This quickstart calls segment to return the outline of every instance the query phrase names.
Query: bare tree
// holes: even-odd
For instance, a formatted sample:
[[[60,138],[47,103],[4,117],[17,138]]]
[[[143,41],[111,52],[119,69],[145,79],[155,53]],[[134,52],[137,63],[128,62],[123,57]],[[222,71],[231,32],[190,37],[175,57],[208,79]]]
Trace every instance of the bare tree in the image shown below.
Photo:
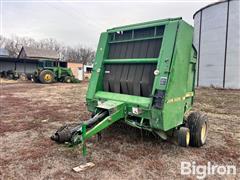
[[[92,63],[93,62],[95,57],[95,53],[92,49],[88,48],[81,48],[79,49],[80,53],[79,51],[81,62],[84,64]]]

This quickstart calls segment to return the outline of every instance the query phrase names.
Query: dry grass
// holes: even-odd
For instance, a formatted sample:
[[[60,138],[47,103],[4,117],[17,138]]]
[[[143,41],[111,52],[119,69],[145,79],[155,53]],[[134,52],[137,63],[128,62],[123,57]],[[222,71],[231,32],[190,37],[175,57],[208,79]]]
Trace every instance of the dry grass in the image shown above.
[[[79,147],[73,148],[69,148],[64,145],[57,145],[48,138],[58,127],[65,123],[76,122],[80,117],[85,120],[90,116],[86,109],[84,102],[87,84],[86,83],[76,84],[58,84],[48,85],[29,83],[22,83],[8,84],[2,83],[0,87],[0,142],[1,146],[0,151],[0,179],[160,179],[164,178],[169,179],[177,178],[183,179],[187,178],[180,175],[180,161],[194,161],[198,164],[206,165],[208,161],[219,165],[230,164],[236,165],[239,173],[240,161],[240,113],[239,108],[240,102],[240,91],[236,90],[198,89],[194,108],[208,114],[210,125],[208,141],[206,145],[200,148],[182,148],[171,143],[163,141],[149,134],[145,134],[142,138],[139,131],[121,124],[116,124],[104,131],[102,141],[98,142],[93,138],[88,143],[88,160],[93,162],[97,165],[90,170],[80,173],[73,173],[72,168],[82,163],[82,155]],[[228,176],[224,178],[240,179],[240,175],[234,177]],[[217,177],[210,176],[209,178],[217,179],[222,177]],[[190,179],[195,179],[195,176],[189,176]]]
[[[3,84],[8,84],[17,83],[19,81],[13,80],[12,80],[4,78],[0,78],[0,84],[5,83]]]

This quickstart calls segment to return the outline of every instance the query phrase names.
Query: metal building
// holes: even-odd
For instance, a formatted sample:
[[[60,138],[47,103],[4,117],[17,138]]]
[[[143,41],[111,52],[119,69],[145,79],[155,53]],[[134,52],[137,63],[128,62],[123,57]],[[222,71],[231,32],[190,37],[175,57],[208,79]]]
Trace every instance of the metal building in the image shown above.
[[[39,49],[28,47],[22,47],[17,58],[13,57],[10,57],[9,54],[6,49],[0,49],[0,73],[10,71],[14,71],[18,73],[32,74],[38,67],[39,66],[39,62],[42,58],[42,60],[47,60],[53,63],[49,63],[55,65],[55,63],[59,58],[59,54],[55,51],[43,49]],[[64,67],[68,66],[66,62],[62,62],[61,61],[60,66]]]
[[[226,88],[240,88],[240,20],[240,0],[230,0],[228,1],[222,1],[214,3],[202,8],[195,13],[193,17],[194,19],[194,44],[198,52],[197,81],[197,86],[212,86]]]

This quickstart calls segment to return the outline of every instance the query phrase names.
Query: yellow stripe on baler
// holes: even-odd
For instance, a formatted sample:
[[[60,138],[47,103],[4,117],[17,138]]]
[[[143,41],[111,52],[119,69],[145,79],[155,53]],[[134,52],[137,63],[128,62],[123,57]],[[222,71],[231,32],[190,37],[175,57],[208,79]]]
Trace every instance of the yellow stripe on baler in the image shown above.
[[[178,97],[167,100],[166,103],[172,103],[182,101],[189,97],[193,97],[194,93],[192,92],[188,92],[184,95],[186,96],[180,97]]]

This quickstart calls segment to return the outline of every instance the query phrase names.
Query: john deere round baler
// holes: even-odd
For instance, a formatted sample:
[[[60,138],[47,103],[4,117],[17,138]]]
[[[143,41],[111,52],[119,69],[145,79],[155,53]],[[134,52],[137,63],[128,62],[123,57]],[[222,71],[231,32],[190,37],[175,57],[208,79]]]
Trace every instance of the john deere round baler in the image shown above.
[[[180,18],[174,18],[154,21],[112,28],[101,34],[96,55],[96,59],[89,84],[86,98],[88,110],[93,113],[93,117],[73,128],[66,126],[57,131],[51,138],[59,142],[69,142],[73,144],[84,143],[88,139],[97,134],[117,121],[121,121],[131,126],[149,131],[154,133],[165,139],[172,135],[176,134],[178,144],[185,147],[189,145],[198,147],[205,144],[208,130],[207,117],[197,112],[190,112],[193,104],[196,68],[196,60],[197,54],[195,49],[192,44],[193,36],[193,27]]]

